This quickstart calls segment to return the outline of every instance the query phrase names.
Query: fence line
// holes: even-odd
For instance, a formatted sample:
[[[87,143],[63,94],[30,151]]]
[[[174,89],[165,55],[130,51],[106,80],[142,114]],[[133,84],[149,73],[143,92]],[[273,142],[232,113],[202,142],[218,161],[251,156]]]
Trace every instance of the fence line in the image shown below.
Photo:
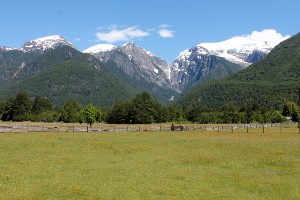
[[[245,124],[225,125],[197,124],[174,126],[178,129],[171,128],[171,125],[127,125],[121,126],[123,125],[113,126],[115,125],[95,126],[90,127],[88,126],[59,126],[57,125],[53,126],[47,125],[43,126],[31,125],[18,124],[8,125],[0,125],[0,132],[4,133],[5,132],[65,132],[134,132],[157,131],[169,131],[174,130],[181,131],[193,131],[198,130],[206,132],[207,131],[229,131],[233,132],[236,130],[243,129],[247,132],[249,132],[249,129],[262,129],[263,134],[265,132],[265,128],[270,127],[280,127],[280,132],[283,125],[287,124],[275,123],[269,124]],[[296,124],[294,123],[288,123],[291,124]],[[300,127],[299,132],[300,134]]]

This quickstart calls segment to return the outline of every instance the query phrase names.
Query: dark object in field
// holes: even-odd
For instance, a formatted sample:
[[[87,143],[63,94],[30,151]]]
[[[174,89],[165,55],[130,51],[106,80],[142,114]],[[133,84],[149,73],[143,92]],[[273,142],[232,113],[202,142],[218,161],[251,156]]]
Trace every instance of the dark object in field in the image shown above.
[[[172,123],[171,128],[172,131],[183,131],[184,127],[182,125],[176,126]]]

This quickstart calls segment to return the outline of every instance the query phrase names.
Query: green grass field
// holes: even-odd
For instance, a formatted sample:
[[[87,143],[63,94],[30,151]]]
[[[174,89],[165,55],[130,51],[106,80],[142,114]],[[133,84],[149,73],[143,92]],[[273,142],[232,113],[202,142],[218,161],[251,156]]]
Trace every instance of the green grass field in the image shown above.
[[[185,132],[152,132],[118,133],[0,133],[0,199],[127,199],[271,199],[300,199],[300,136],[298,129],[294,128],[285,128],[281,134],[278,128],[268,128],[264,134],[259,130],[250,130],[248,134],[240,130],[233,133],[229,131]]]

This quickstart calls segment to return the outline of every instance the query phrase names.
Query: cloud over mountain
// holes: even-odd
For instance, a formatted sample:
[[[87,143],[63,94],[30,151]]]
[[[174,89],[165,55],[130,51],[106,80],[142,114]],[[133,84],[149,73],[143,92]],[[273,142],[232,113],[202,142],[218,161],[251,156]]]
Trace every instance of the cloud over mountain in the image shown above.
[[[98,32],[97,31],[96,36],[99,41],[104,41],[109,43],[113,43],[121,41],[127,41],[138,38],[142,38],[149,35],[149,33],[135,26],[130,27],[122,29],[118,29],[117,25],[110,28],[111,29],[107,32]]]
[[[170,38],[174,37],[174,31],[166,29],[162,29],[158,31],[159,35],[164,38]]]

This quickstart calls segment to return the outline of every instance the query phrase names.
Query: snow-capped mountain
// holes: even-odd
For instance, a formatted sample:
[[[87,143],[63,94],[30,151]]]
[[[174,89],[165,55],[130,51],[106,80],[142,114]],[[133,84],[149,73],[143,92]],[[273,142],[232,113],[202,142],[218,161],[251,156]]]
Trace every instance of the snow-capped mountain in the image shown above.
[[[170,75],[170,70],[169,66],[166,61],[162,60],[154,55],[150,52],[138,46],[132,42],[129,42],[121,46],[116,46],[108,44],[99,44],[89,48],[83,51],[85,53],[89,53],[93,55],[100,60],[105,63],[114,62],[119,69],[124,72],[129,76],[135,79],[139,79],[143,78],[149,82],[160,86],[170,88],[171,86],[169,79]]]
[[[224,76],[229,75],[258,61],[267,56],[274,47],[281,42],[290,36],[284,36],[271,29],[267,29],[260,32],[254,31],[252,34],[243,36],[237,36],[221,42],[211,43],[201,43],[188,50],[184,50],[175,61],[171,64],[171,80],[173,88],[178,91],[182,91],[194,83],[208,78],[205,76],[209,75],[211,79],[220,78]],[[215,56],[226,59],[228,63],[214,57]],[[238,65],[232,65],[233,63]],[[212,69],[215,72],[211,72]]]
[[[253,41],[247,38],[243,37],[235,37],[228,40],[222,42],[212,43],[202,43],[197,46],[200,46],[206,48],[210,53],[210,54],[225,58],[227,60],[240,65],[245,66],[252,64],[251,59],[248,59],[255,53],[260,53],[260,54],[265,56],[271,51],[273,47],[271,47],[268,43],[268,41]]]
[[[284,40],[288,39],[291,36],[283,36],[275,30],[271,29],[266,29],[260,32],[256,31],[252,32],[250,35],[238,36],[233,37],[227,40],[221,42],[211,43],[201,43],[197,45],[207,49],[210,53],[210,54],[222,57],[232,62],[246,67],[251,64],[266,56],[275,46]]]
[[[172,63],[171,68],[171,80],[172,86],[176,91],[181,92],[185,90],[189,87],[198,82],[206,81],[208,80],[220,78],[234,73],[242,68],[238,65],[228,61],[220,57],[213,55],[206,49],[198,45],[188,50],[183,51],[176,60]]]
[[[62,36],[58,35],[51,35],[53,36],[48,36],[40,38],[26,42],[26,43],[18,49],[26,52],[33,51],[43,51],[49,49],[53,49],[60,46],[69,46],[76,49],[76,47],[71,43],[65,40]]]
[[[177,94],[172,88],[170,80],[170,69],[168,64],[163,60],[156,56],[150,52],[142,48],[131,42],[129,42],[121,46],[105,45],[97,45],[88,49],[83,51],[83,52],[92,54],[99,60],[105,63],[108,68],[115,74],[124,81],[128,83],[139,91],[146,91],[150,93],[150,94],[163,102],[168,102],[169,99]]]

